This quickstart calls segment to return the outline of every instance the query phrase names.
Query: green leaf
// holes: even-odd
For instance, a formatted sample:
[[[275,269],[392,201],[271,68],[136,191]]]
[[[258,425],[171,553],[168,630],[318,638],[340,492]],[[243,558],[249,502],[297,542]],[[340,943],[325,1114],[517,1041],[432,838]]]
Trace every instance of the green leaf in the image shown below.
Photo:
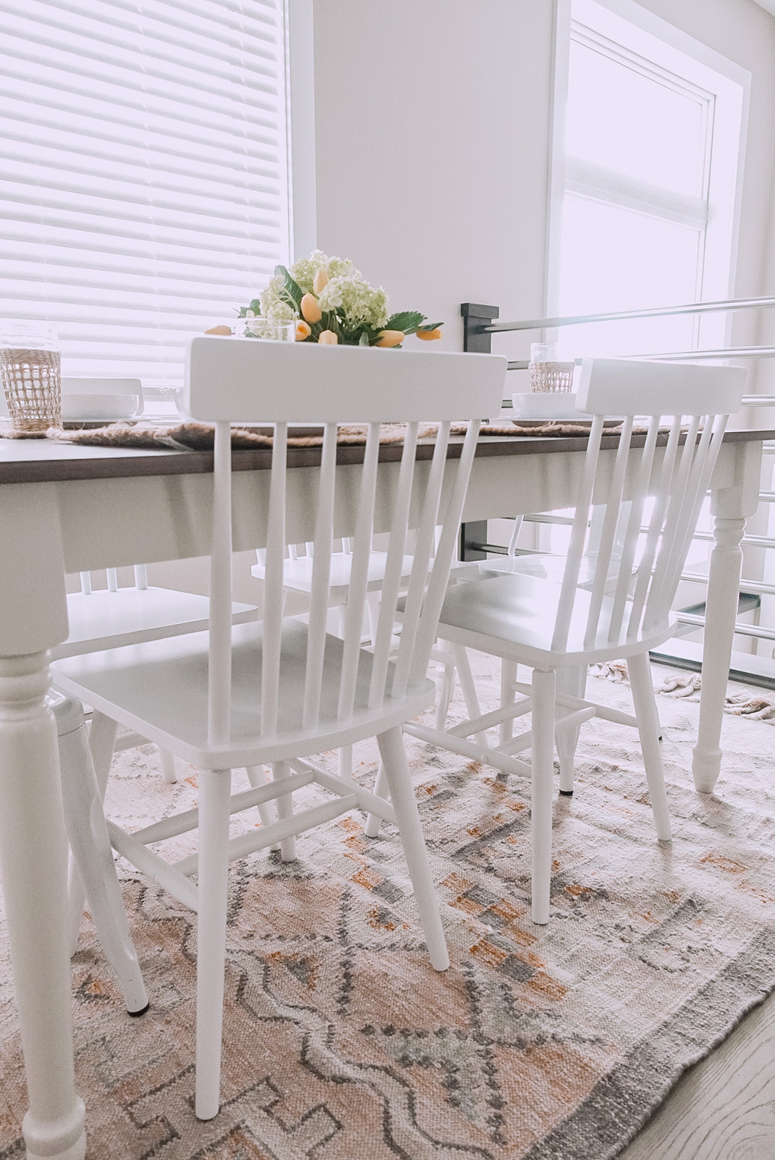
[[[338,318],[340,343],[347,345],[371,345],[372,341],[380,332],[369,324],[365,323],[347,324],[346,319]]]
[[[437,322],[439,323],[428,324],[424,324],[416,328],[417,331],[430,331],[434,330],[443,326],[443,322]]]
[[[278,264],[275,268],[274,274],[283,279],[283,285],[280,291],[281,296],[285,298],[288,303],[293,306],[295,310],[300,311],[300,305],[303,294],[302,290],[290,274],[285,266]]]
[[[248,305],[240,308],[238,316],[240,318],[246,318],[248,310],[251,310],[256,317],[261,315],[260,299],[254,298]]]
[[[412,334],[425,320],[426,316],[420,312],[412,311],[395,313],[388,320],[384,329],[389,330],[400,330],[407,334]]]

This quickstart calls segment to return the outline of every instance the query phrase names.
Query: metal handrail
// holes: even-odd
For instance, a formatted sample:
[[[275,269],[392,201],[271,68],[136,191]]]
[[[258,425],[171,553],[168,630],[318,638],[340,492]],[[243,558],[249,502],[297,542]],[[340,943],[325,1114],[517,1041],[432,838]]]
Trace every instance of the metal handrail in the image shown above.
[[[770,584],[763,581],[755,581],[741,576],[740,585],[740,589],[741,593],[757,595],[775,595],[775,584]],[[685,572],[680,577],[681,581],[698,584],[706,586],[708,582],[708,575],[701,573]]]
[[[760,625],[749,625],[736,622],[734,631],[736,635],[741,635],[770,640],[775,640],[775,629],[770,629]],[[700,628],[705,628],[705,617],[700,615],[677,612],[676,617],[678,622]]]
[[[477,333],[492,333],[523,330],[553,328],[561,326],[585,324],[586,323],[657,317],[693,313],[703,313],[775,306],[775,296],[687,304],[669,307],[659,307],[636,311],[615,312],[593,315],[556,317],[513,322],[492,322],[475,327]]]
[[[697,361],[734,358],[746,358],[775,357],[775,346],[763,346],[759,347],[733,347],[714,350],[698,350],[686,352],[677,352],[615,356],[622,359],[668,361]],[[507,364],[507,370],[524,370],[529,368],[529,360],[514,360]],[[574,359],[562,360],[580,365],[583,360],[580,356]]]

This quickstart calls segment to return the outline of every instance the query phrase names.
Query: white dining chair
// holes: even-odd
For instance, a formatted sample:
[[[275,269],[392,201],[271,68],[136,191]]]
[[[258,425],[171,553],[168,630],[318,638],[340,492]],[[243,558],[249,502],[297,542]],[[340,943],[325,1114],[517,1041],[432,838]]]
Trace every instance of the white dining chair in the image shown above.
[[[506,363],[501,357],[450,353],[401,352],[398,356],[356,347],[327,347],[198,336],[189,343],[185,395],[188,414],[215,425],[210,631],[59,660],[54,666],[56,683],[65,691],[200,768],[199,809],[162,820],[133,835],[108,822],[112,846],[198,914],[196,1115],[207,1120],[218,1112],[228,871],[229,862],[280,841],[283,860],[295,857],[295,835],[360,807],[398,824],[431,964],[442,971],[449,961],[400,728],[432,702],[435,690],[426,673],[453,555],[480,423],[472,419],[462,445],[450,445],[450,422],[457,418],[490,413],[502,397]],[[273,423],[274,441],[265,472],[239,473],[240,511],[250,529],[263,529],[267,549],[264,620],[259,624],[231,625],[232,491],[230,421]],[[324,769],[309,756],[376,735],[392,802]],[[314,565],[308,622],[282,616],[284,556],[288,542],[313,541]],[[344,638],[327,634],[331,549],[340,527],[355,532]],[[387,564],[373,649],[360,647],[368,584],[368,564],[374,532],[388,532]],[[287,469],[287,423],[305,420],[322,422],[325,434],[318,467]],[[337,422],[368,422],[363,462],[337,469]],[[278,821],[228,840],[230,814],[276,799]],[[380,423],[401,419],[408,423],[401,459],[379,469]],[[198,827],[199,852],[170,865],[148,846]],[[390,657],[408,530],[416,532],[400,642],[395,660]],[[273,784],[231,795],[231,769],[266,763],[273,767]],[[81,827],[80,850],[91,848],[87,814],[100,810],[99,791],[82,764],[73,770],[91,804],[68,824]],[[294,814],[293,793],[311,782],[331,793],[332,799]],[[428,419],[440,420],[432,459],[416,459],[418,425]],[[437,523],[444,529],[430,567]]]
[[[442,731],[411,723],[404,731],[502,771],[532,777],[532,915],[534,923],[547,924],[550,911],[553,759],[555,738],[594,716],[638,727],[657,838],[670,841],[671,831],[659,744],[659,726],[647,654],[675,633],[675,621],[669,612],[730,413],[738,411],[747,372],[740,368],[589,359],[583,362],[578,406],[594,415],[580,479],[568,553],[559,579],[509,572],[450,587],[440,613],[439,632],[444,638],[533,669],[531,685],[514,682],[524,699]],[[563,670],[584,671],[587,665],[615,659],[627,660],[636,717],[594,703],[565,690],[556,679]],[[496,746],[478,745],[471,736],[531,712],[531,730]],[[625,415],[615,457],[600,454],[606,415]],[[584,555],[590,537],[590,513],[596,503],[604,508],[595,555]],[[648,416],[645,437],[632,437],[634,416]],[[622,517],[626,524],[622,551],[614,552]],[[514,755],[530,749],[530,764]],[[663,417],[669,432],[659,434]]]

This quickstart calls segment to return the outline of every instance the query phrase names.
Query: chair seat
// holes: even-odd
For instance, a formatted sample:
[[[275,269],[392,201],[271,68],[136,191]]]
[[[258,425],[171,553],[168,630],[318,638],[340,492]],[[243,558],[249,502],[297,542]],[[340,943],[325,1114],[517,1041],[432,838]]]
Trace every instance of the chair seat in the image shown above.
[[[567,560],[565,555],[550,553],[527,552],[511,557],[501,557],[480,562],[478,566],[480,579],[507,574],[517,574],[533,576],[538,579],[561,584],[564,576]],[[595,555],[585,555],[581,560],[577,587],[590,590],[594,581],[597,561]],[[608,582],[608,591],[615,591],[617,579],[617,571],[613,567]]]
[[[286,588],[307,593],[311,591],[314,560],[313,556],[302,556],[295,559],[284,560],[283,573],[283,584]],[[353,554],[340,552],[331,554],[330,576],[329,587],[338,595],[350,588]],[[384,582],[387,559],[387,552],[371,551],[369,555],[368,580],[368,589],[372,591],[379,590]],[[408,584],[413,564],[413,556],[403,556],[401,584]],[[260,579],[265,578],[265,569],[263,564],[258,563],[251,568],[252,575]]]
[[[626,657],[660,644],[674,633],[674,622],[668,620],[647,633],[628,639],[626,635],[630,604],[626,603],[622,627],[613,641],[607,638],[614,601],[609,597],[604,598],[595,638],[587,643],[584,639],[591,595],[584,587],[578,586],[566,647],[556,652],[552,650],[552,641],[561,593],[561,585],[550,580],[514,572],[450,586],[443,603],[438,630],[439,637],[502,657],[541,667],[542,662],[552,667],[573,666]]]
[[[354,711],[348,719],[337,719],[339,679],[344,641],[328,634],[326,641],[319,725],[312,729],[301,728],[307,648],[308,625],[289,617],[283,621],[278,731],[271,739],[260,736],[262,623],[250,623],[233,628],[232,677],[232,730],[228,742],[210,746],[207,735],[208,683],[208,632],[197,633],[58,660],[52,667],[56,685],[197,767],[213,769],[232,768],[303,756],[338,747],[384,731],[420,713],[433,701],[436,686],[428,679],[402,697],[384,701],[371,710],[367,704],[373,657],[364,650],[360,652]]]
[[[87,652],[155,640],[175,635],[199,632],[207,628],[209,616],[209,597],[156,587],[141,589],[126,587],[113,592],[102,590],[85,595],[79,592],[68,595],[67,604],[70,633],[67,640],[51,651],[54,660]],[[238,624],[257,620],[258,610],[251,605],[235,603],[233,607],[233,623]]]

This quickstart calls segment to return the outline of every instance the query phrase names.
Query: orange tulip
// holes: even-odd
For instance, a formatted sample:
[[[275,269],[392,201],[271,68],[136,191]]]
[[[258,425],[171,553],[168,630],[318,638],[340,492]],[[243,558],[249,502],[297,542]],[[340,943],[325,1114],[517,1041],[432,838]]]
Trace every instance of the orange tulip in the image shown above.
[[[205,331],[205,334],[212,335],[224,335],[222,336],[232,335],[232,330],[230,326],[226,325],[217,325]]]
[[[416,337],[424,341],[433,341],[441,338],[442,334],[441,329],[437,327],[431,330],[420,330],[416,331]]]
[[[301,299],[300,307],[303,318],[309,323],[314,324],[320,321],[322,317],[322,312],[314,295],[307,293]]]
[[[311,333],[311,328],[307,323],[302,320],[298,320],[296,323],[295,336],[295,341],[304,341]]]
[[[318,338],[318,343],[325,345],[338,345],[338,337],[336,333],[329,330],[321,332]]]
[[[316,272],[313,282],[313,290],[314,294],[319,296],[324,287],[329,283],[329,277],[325,269],[321,269]]]
[[[403,331],[391,330],[385,330],[380,333],[378,341],[374,344],[378,347],[387,348],[395,347],[399,345],[404,341],[405,335]]]

